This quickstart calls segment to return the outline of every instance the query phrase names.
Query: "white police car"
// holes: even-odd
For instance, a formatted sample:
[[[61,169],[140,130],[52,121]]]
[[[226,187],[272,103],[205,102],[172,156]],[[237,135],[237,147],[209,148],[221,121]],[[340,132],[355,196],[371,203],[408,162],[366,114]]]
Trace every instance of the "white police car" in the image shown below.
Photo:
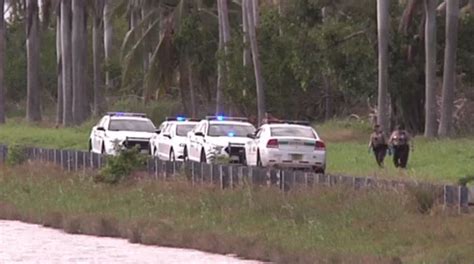
[[[247,165],[253,166],[310,169],[318,173],[324,173],[326,166],[326,147],[324,143],[313,128],[307,122],[301,121],[275,121],[263,125],[258,129],[254,135],[249,135],[252,140],[248,142],[245,147]]]
[[[139,113],[115,112],[109,112],[94,126],[90,134],[89,145],[89,151],[97,153],[113,155],[117,153],[117,147],[131,148],[137,146],[142,153],[149,153],[149,143],[150,139],[155,133],[156,129],[153,123],[145,114]]]
[[[198,120],[191,119],[183,117],[177,117],[175,118],[168,118],[160,125],[158,134],[152,137],[150,141],[151,149],[151,154],[163,160],[168,160],[172,161],[179,160],[184,160],[184,151],[186,144],[187,138],[187,134],[198,124]]]
[[[194,161],[208,163],[213,163],[219,157],[227,157],[232,162],[244,163],[245,159],[245,144],[249,139],[247,135],[255,132],[255,127],[244,118],[216,116],[210,116],[205,119],[200,121],[192,131],[188,133],[185,152],[185,158]]]

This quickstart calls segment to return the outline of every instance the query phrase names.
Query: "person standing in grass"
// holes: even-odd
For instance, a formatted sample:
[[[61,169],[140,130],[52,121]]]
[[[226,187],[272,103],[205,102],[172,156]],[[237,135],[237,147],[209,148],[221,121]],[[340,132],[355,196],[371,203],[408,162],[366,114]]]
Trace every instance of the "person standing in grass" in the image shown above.
[[[407,165],[409,154],[411,137],[409,133],[405,129],[403,125],[398,125],[391,135],[389,139],[389,143],[393,150],[393,160],[395,167],[405,169]]]
[[[380,126],[381,125],[375,125],[374,128],[373,132],[370,136],[369,145],[369,152],[371,148],[374,154],[375,158],[375,159],[379,167],[383,168],[383,165],[384,161],[387,151],[388,147],[386,137],[383,131]]]

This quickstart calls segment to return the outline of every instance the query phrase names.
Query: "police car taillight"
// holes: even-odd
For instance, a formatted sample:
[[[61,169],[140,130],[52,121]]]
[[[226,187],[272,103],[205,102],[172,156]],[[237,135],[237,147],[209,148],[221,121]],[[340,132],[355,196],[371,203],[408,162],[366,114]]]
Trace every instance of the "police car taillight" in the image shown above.
[[[315,146],[315,150],[321,151],[319,150],[325,150],[326,148],[325,143],[322,141],[318,141],[320,140],[316,141]]]
[[[270,139],[267,143],[267,148],[278,148],[279,146],[278,140],[276,139]]]

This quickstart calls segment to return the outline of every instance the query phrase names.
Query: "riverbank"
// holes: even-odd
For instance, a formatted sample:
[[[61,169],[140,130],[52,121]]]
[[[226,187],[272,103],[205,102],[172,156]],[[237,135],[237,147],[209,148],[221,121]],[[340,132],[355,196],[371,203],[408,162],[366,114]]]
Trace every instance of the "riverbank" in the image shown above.
[[[89,175],[67,174],[54,168],[32,163],[12,169],[2,168],[0,172],[0,218],[20,220],[66,230],[66,232],[125,238],[133,242],[154,245],[190,248],[221,254],[234,253],[241,257],[285,263],[309,263],[329,261],[357,263],[389,263],[394,259],[400,259],[405,262],[450,262],[455,261],[462,262],[474,259],[472,245],[474,241],[474,220],[472,215],[448,216],[435,207],[428,215],[419,213],[411,195],[390,192],[372,191],[354,191],[346,189],[334,189],[294,190],[286,194],[267,188],[244,188],[224,191],[210,187],[193,187],[184,180],[168,182],[128,181],[115,186],[95,183]]]

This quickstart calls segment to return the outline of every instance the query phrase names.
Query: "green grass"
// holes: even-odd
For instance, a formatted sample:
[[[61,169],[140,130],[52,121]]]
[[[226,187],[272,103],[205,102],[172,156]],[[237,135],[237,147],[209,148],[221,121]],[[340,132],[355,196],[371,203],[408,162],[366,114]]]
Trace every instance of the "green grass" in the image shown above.
[[[349,175],[383,177],[402,179],[421,180],[426,180],[440,182],[447,182],[456,183],[458,179],[468,175],[474,175],[474,153],[472,149],[474,145],[474,138],[463,138],[436,140],[428,140],[420,136],[414,138],[414,149],[410,153],[407,171],[394,168],[392,160],[392,156],[387,156],[385,160],[385,169],[379,169],[376,164],[373,154],[368,152],[368,140],[370,133],[370,128],[368,124],[361,122],[353,122],[333,121],[316,127],[327,144],[327,148],[328,172],[345,174]]]
[[[376,164],[372,153],[368,153],[367,145],[370,129],[367,123],[359,122],[331,121],[322,125],[316,125],[315,127],[327,144],[328,158],[328,172],[359,176],[369,176],[416,180],[426,180],[440,182],[456,183],[458,179],[470,175],[474,175],[474,153],[471,148],[474,144],[474,138],[463,138],[440,140],[428,140],[422,137],[416,137],[414,151],[410,155],[408,170],[399,170],[394,167],[390,155],[385,158],[386,169],[379,169]],[[55,128],[49,124],[37,125],[29,125],[21,121],[15,122],[11,120],[5,125],[0,126],[0,143],[7,144],[21,144],[33,146],[59,148],[86,149],[90,130],[94,122],[90,121],[80,127],[72,128]]]
[[[91,121],[79,127],[65,128],[56,128],[52,125],[48,124],[34,125],[27,124],[26,122],[19,120],[10,120],[5,124],[0,126],[0,144],[19,144],[27,146],[45,147],[67,149],[87,149],[90,130],[94,122]]]
[[[64,229],[69,232],[123,237],[139,243],[189,247],[220,253],[236,252],[241,256],[275,261],[285,263],[315,263],[319,261],[343,263],[388,263],[391,259],[399,257],[405,263],[462,263],[474,260],[474,220],[471,215],[449,216],[435,209],[431,214],[423,215],[416,212],[413,200],[408,194],[374,191],[355,191],[335,188],[300,191],[296,190],[286,194],[270,189],[255,189],[244,187],[231,191],[223,191],[209,187],[192,187],[184,181],[164,182],[127,182],[114,186],[93,183],[90,176],[68,174],[33,163],[35,170],[28,166],[0,170],[0,218],[28,221]]]

